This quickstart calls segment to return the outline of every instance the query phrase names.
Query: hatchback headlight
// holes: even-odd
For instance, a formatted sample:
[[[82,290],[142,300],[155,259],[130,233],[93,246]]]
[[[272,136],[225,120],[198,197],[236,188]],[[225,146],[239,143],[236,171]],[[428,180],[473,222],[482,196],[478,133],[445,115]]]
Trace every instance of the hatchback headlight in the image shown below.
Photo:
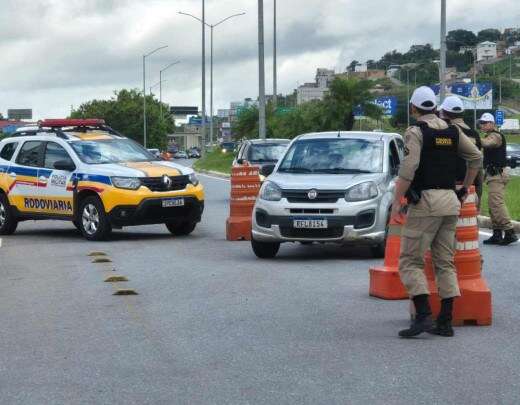
[[[378,188],[374,182],[364,182],[352,187],[346,191],[345,198],[346,201],[351,202],[363,201],[372,199],[378,196]]]
[[[199,180],[195,173],[191,173],[189,176],[189,180],[190,182],[193,186],[197,186],[199,184]]]
[[[267,201],[280,201],[282,197],[282,191],[280,187],[276,184],[270,181],[266,181],[262,186],[260,192],[260,198]]]
[[[141,186],[141,182],[139,178],[129,177],[111,177],[112,184],[117,188],[125,189],[136,190]]]

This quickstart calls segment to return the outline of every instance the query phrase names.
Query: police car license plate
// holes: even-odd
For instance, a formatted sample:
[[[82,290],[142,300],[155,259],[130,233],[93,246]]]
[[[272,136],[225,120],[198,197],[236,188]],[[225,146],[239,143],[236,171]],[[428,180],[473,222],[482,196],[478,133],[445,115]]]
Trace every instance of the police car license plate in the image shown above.
[[[162,202],[162,206],[163,208],[176,207],[184,206],[184,198],[175,198],[171,199],[163,199]]]
[[[328,221],[325,219],[294,219],[293,222],[293,226],[294,228],[305,229],[324,229],[328,228]]]

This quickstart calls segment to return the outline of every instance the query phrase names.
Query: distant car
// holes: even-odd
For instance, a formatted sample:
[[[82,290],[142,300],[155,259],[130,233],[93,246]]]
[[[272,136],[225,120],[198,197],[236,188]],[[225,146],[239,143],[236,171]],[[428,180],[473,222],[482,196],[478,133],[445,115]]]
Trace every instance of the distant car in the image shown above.
[[[173,155],[179,151],[179,149],[177,145],[170,145],[169,147],[168,145],[167,152]]]
[[[233,152],[234,152],[236,148],[236,143],[234,142],[224,142],[220,144],[221,151],[224,153]]]
[[[261,187],[252,216],[252,249],[259,258],[273,258],[277,253],[282,242],[363,244],[370,247],[374,255],[380,257],[384,255],[389,219],[399,165],[404,155],[404,143],[400,134],[363,132],[336,132],[303,134],[294,139],[278,163],[264,166],[262,174],[269,176]]]
[[[516,168],[519,165],[520,161],[520,144],[507,144],[506,148],[507,158],[507,165],[512,168]]]
[[[237,156],[233,163],[234,166],[243,164],[247,162],[253,165],[260,166],[260,170],[264,165],[276,164],[285,152],[290,142],[288,139],[256,139],[254,140],[247,140],[243,141],[239,148]]]
[[[184,151],[178,151],[174,156],[175,159],[188,159],[188,156],[186,152]]]
[[[159,149],[154,148],[151,148],[147,149],[147,150],[159,159],[161,159],[161,153]]]
[[[187,152],[189,158],[193,158],[197,159],[201,157],[201,155],[199,151],[197,149],[193,148]]]

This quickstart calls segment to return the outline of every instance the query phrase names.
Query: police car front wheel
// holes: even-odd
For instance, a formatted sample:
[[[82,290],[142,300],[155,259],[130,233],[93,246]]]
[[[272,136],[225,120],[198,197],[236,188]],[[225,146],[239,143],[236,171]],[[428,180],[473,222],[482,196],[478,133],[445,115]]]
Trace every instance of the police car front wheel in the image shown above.
[[[81,201],[79,208],[79,228],[86,239],[96,241],[106,239],[112,230],[102,203],[98,197],[90,196]]]
[[[7,197],[3,194],[0,194],[0,235],[9,235],[14,233],[17,227],[18,222],[12,210]]]

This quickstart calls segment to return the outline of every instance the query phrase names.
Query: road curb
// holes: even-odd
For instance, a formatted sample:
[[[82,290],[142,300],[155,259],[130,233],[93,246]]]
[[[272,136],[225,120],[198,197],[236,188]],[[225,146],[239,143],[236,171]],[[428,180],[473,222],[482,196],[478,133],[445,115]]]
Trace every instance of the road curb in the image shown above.
[[[481,228],[485,228],[492,229],[491,221],[489,217],[485,216],[478,216],[478,221],[479,225]],[[518,221],[512,221],[515,231],[515,232],[520,233],[520,222]]]
[[[217,171],[200,169],[197,169],[196,172],[202,174],[206,174],[211,175],[222,178],[227,179],[231,178],[230,177],[230,174],[225,173]]]

